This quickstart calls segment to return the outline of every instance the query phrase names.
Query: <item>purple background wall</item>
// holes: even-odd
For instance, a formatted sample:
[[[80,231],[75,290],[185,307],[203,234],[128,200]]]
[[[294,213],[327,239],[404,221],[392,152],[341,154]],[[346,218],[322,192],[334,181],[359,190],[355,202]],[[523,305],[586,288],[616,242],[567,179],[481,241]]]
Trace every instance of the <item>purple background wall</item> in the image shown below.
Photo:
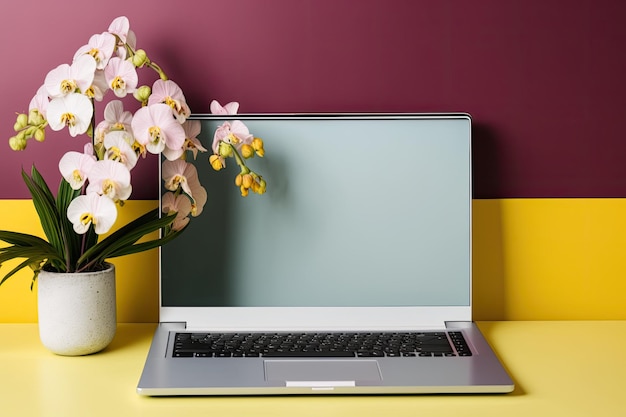
[[[475,198],[534,197],[626,197],[624,116],[626,112],[625,2],[618,0],[517,0],[437,1],[405,0],[179,0],[172,2],[59,0],[47,2],[25,0],[3,7],[0,29],[2,64],[0,71],[0,137],[5,142],[12,133],[15,111],[26,111],[30,99],[50,69],[70,60],[75,50],[93,34],[105,31],[114,16],[128,15],[141,47],[182,87],[194,112],[207,112],[210,99],[241,101],[241,112],[394,112],[464,111],[472,114],[474,122]],[[18,171],[34,162],[48,175],[55,175],[59,156],[71,146],[80,149],[83,141],[63,135],[50,135],[44,144],[31,144],[26,152],[17,154],[0,144],[1,198],[28,198]],[[157,198],[156,182],[146,177],[155,174],[156,163],[136,171],[134,199]]]

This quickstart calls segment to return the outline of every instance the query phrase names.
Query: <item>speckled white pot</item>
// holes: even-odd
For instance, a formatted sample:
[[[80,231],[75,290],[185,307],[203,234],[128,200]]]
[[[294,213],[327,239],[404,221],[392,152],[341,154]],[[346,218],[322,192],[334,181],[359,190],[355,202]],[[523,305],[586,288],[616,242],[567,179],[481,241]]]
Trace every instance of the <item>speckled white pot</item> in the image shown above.
[[[83,273],[59,273],[40,271],[38,278],[38,311],[40,340],[46,348],[56,354],[71,356],[85,355],[98,352],[105,348],[112,341],[116,331],[116,301],[115,270],[114,265],[109,264],[109,268],[103,271]]]

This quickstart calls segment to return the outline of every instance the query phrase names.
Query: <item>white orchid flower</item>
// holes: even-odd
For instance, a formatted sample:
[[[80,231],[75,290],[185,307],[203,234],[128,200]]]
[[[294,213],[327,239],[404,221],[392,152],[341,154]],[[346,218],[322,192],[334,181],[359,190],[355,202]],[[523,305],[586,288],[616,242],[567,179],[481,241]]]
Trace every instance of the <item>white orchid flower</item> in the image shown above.
[[[111,131],[120,130],[126,131],[132,140],[128,141],[131,146],[135,139],[132,135],[131,121],[133,116],[130,111],[125,111],[121,100],[113,100],[107,104],[104,111],[104,120],[99,123],[96,128],[95,133],[96,142],[99,143],[103,142],[105,135]]]
[[[134,140],[131,133],[121,130],[119,131],[111,131],[105,135],[103,145],[104,143],[105,150],[104,159],[111,160],[124,164],[129,171],[133,169],[137,163],[138,159],[137,155],[131,145]]]
[[[90,125],[93,113],[93,106],[91,100],[82,94],[76,93],[72,93],[62,97],[52,99],[49,103],[47,109],[47,119],[51,129],[55,131],[61,130],[67,126],[72,137],[85,133]]]
[[[95,163],[88,176],[89,184],[86,191],[88,193],[95,193],[106,196],[114,201],[122,200],[126,200],[130,197],[132,190],[130,172],[126,166],[119,162],[111,160],[102,160]]]
[[[122,98],[136,90],[138,82],[138,77],[135,66],[130,62],[117,57],[113,57],[109,62],[104,71],[107,87],[111,89],[117,97]]]
[[[178,122],[182,123],[190,116],[191,112],[189,107],[186,102],[182,89],[173,81],[159,79],[153,84],[152,91],[148,101],[148,105],[159,103],[163,103],[169,106],[173,115],[177,118]]]
[[[116,221],[117,215],[117,210],[116,205],[112,200],[105,196],[98,195],[97,193],[90,193],[86,195],[81,195],[74,199],[68,206],[67,215],[68,219],[72,222],[74,231],[79,234],[83,234],[87,232],[92,224],[96,233],[101,234],[108,232]]]
[[[44,82],[48,95],[52,98],[62,97],[77,92],[85,93],[93,83],[96,66],[96,62],[94,58],[89,55],[82,55],[71,64],[73,65],[64,64],[60,65],[48,73],[45,78]]]
[[[157,154],[163,152],[166,157],[170,160],[176,159],[176,154],[181,150],[185,140],[185,132],[182,126],[172,116],[170,107],[165,104],[159,103],[140,108],[134,115],[131,125],[136,140],[140,145],[145,146],[150,153]],[[173,153],[165,153],[166,146]]]
[[[69,151],[63,156],[59,162],[59,169],[63,177],[70,185],[72,189],[77,190],[81,188],[85,183],[91,170],[96,162],[96,159],[92,151],[82,153],[74,151]]]
[[[86,55],[92,57],[96,62],[96,67],[101,70],[105,68],[113,54],[116,44],[116,40],[114,36],[107,32],[99,34],[95,34],[90,37],[88,44],[81,47],[77,50],[74,56],[75,61]]]

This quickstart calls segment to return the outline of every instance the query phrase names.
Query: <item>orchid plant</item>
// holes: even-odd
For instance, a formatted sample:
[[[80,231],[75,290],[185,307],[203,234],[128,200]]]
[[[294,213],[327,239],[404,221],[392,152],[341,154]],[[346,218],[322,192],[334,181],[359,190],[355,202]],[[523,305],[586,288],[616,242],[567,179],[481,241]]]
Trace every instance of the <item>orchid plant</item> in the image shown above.
[[[201,129],[199,120],[188,120],[191,112],[180,87],[167,76],[159,65],[149,59],[145,51],[136,47],[136,38],[127,18],[123,16],[115,19],[106,32],[94,35],[76,51],[71,64],[63,64],[48,72],[44,82],[30,102],[28,113],[18,114],[14,127],[17,134],[9,139],[9,146],[16,151],[25,149],[29,140],[44,141],[47,127],[57,132],[66,128],[72,137],[86,135],[88,139],[81,152],[69,151],[58,161],[61,179],[56,198],[37,169],[33,166],[30,174],[22,170],[22,176],[30,192],[46,238],[10,231],[0,231],[0,240],[8,244],[0,248],[0,264],[13,259],[24,260],[2,276],[1,284],[21,269],[28,267],[34,271],[33,283],[41,269],[63,272],[81,272],[101,269],[107,259],[145,251],[163,245],[181,233],[189,225],[190,217],[199,216],[207,199],[207,192],[200,183],[195,166],[187,162],[189,157],[197,158],[198,153],[207,151],[198,138]],[[241,170],[234,180],[244,197],[251,191],[262,195],[266,188],[265,180],[246,165],[246,160],[256,155],[264,156],[263,141],[253,136],[242,121],[228,121],[215,131],[209,162],[214,170],[225,168],[226,158],[233,157]],[[161,200],[161,211],[157,208],[112,231],[117,219],[118,209],[132,194],[131,171],[147,153],[164,155],[161,172],[166,191]],[[139,84],[138,68],[153,69],[159,76],[151,87]],[[239,103],[228,103],[224,107],[214,100],[210,105],[211,112],[217,114],[237,114]],[[140,104],[134,114],[124,108],[123,99],[128,95],[134,96]],[[103,103],[109,92],[115,96],[105,104],[102,121],[96,124],[96,103]],[[150,236],[160,230],[158,238]]]

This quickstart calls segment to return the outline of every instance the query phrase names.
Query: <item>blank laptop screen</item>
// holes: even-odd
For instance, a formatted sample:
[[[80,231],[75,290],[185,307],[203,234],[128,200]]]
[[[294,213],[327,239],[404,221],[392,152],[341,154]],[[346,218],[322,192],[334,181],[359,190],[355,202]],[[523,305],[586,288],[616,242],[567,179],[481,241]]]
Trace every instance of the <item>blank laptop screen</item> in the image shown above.
[[[432,116],[389,115],[351,116],[242,116],[236,118],[245,122],[253,134],[264,139],[266,156],[249,159],[248,165],[267,180],[267,193],[261,196],[252,193],[243,199],[233,181],[238,169],[233,159],[227,159],[227,169],[215,173],[208,163],[208,153],[200,154],[195,162],[201,181],[209,195],[203,214],[193,219],[184,234],[161,249],[161,298],[164,307],[243,306],[469,306],[471,278],[471,194],[470,118],[464,115]],[[196,115],[202,120],[201,142],[210,150],[214,129],[225,120]]]

